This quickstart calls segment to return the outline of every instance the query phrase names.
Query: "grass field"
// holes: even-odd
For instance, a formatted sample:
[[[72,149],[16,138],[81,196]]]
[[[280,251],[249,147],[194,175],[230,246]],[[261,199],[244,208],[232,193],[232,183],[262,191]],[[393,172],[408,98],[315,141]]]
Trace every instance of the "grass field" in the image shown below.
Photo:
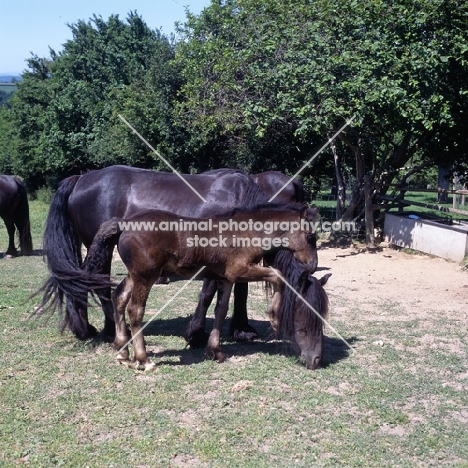
[[[402,330],[401,321],[405,314],[396,301],[377,303],[378,309],[397,318],[389,322],[360,320],[363,313],[358,304],[346,304],[346,296],[338,291],[330,294],[333,325],[358,351],[352,354],[328,329],[323,369],[308,371],[286,352],[287,344],[271,339],[265,313],[267,302],[259,286],[253,288],[249,300],[249,314],[264,338],[252,344],[238,344],[226,339],[223,345],[230,358],[223,364],[205,360],[202,351],[186,349],[181,334],[196,303],[199,284],[194,282],[182,296],[152,322],[145,331],[147,343],[158,366],[155,372],[145,374],[119,366],[110,345],[99,341],[80,342],[67,332],[60,334],[55,316],[48,321],[28,318],[37,300],[28,301],[29,295],[37,290],[48,274],[38,249],[48,205],[34,200],[31,204],[32,224],[36,255],[0,261],[0,312],[2,336],[0,343],[0,466],[65,467],[329,467],[367,467],[468,466],[468,397],[466,392],[468,349],[466,323],[446,323],[445,317],[435,317],[430,332],[419,323],[410,323]],[[425,333],[453,333],[465,345],[459,353],[438,352],[421,355],[413,351]],[[180,281],[166,286],[154,286],[147,308],[148,319],[182,286]],[[386,336],[403,335],[404,342],[401,348],[366,346],[381,337],[383,327]],[[93,308],[90,319],[98,328],[102,328],[102,313]],[[0,253],[6,250],[6,231],[0,227]],[[117,280],[125,274],[122,264],[115,263],[113,273]],[[466,419],[451,417],[461,407]],[[464,386],[464,392],[444,382],[456,382]],[[346,308],[346,314],[333,314],[333,308]],[[414,423],[414,414],[425,414],[421,421]]]
[[[331,199],[329,192],[320,192],[317,196],[313,203],[320,208],[321,215],[324,219],[331,220],[336,220],[336,200]],[[423,207],[404,205],[404,211],[409,212],[415,212],[428,214],[432,216],[438,216],[444,218],[450,218],[455,219],[468,220],[468,214],[467,216],[439,211]],[[407,192],[405,196],[405,200],[431,205],[437,205],[437,199],[436,194],[432,193],[412,192]],[[452,196],[449,196],[448,203],[439,205],[442,208],[452,208]],[[468,202],[463,209],[468,210]],[[397,211],[397,208],[392,208],[392,212]]]

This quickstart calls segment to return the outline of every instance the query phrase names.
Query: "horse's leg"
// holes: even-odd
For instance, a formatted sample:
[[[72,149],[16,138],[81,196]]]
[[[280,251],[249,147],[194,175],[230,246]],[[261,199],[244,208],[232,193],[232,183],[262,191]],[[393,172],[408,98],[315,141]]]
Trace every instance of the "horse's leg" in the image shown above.
[[[268,309],[267,313],[269,317],[271,325],[276,334],[278,331],[278,311],[280,306],[281,300],[282,284],[277,284],[273,283],[273,294],[269,309]]]
[[[111,299],[111,287],[104,289],[102,294],[100,298],[101,305],[104,313],[104,321],[103,338],[105,341],[110,343],[114,341],[115,337],[116,329],[114,314],[114,310]]]
[[[193,347],[202,347],[206,345],[208,340],[208,335],[205,330],[205,322],[207,311],[212,301],[217,289],[217,280],[204,279],[195,313],[191,319],[184,333],[184,337],[188,344]]]
[[[114,347],[118,352],[117,359],[122,363],[130,363],[129,356],[128,344],[130,340],[130,335],[126,327],[125,314],[125,310],[130,298],[133,283],[130,277],[128,275],[117,287],[112,294],[112,301],[114,313],[115,329],[115,334]]]
[[[237,278],[240,280],[247,281],[267,281],[273,284],[273,295],[270,307],[268,313],[273,327],[276,331],[276,320],[281,302],[281,295],[284,284],[281,279],[279,270],[262,266],[258,264],[253,264]]]
[[[145,371],[154,369],[157,366],[148,358],[142,331],[142,323],[144,315],[147,298],[156,278],[151,278],[150,281],[140,278],[139,281],[133,281],[133,288],[127,310],[131,328],[134,351],[134,359],[136,367],[143,366]]]
[[[215,309],[215,319],[213,329],[209,337],[205,353],[208,358],[215,359],[222,363],[226,358],[225,354],[221,352],[220,345],[220,335],[223,323],[228,311],[230,295],[232,290],[233,284],[226,281],[218,281],[218,292],[217,301]]]
[[[14,223],[12,219],[4,219],[7,230],[9,241],[7,250],[4,256],[7,257],[12,257],[17,256],[17,250],[15,246],[15,227]]]
[[[236,341],[251,341],[259,337],[258,333],[248,322],[247,307],[248,287],[248,283],[236,283],[234,287],[234,309],[230,327],[230,334]]]
[[[114,317],[114,309],[113,304],[111,298],[111,288],[110,287],[103,289],[100,295],[100,300],[101,304],[104,314],[104,322],[103,337],[105,341],[109,342],[113,342],[115,338],[116,328]],[[102,273],[108,275],[110,278],[111,270],[112,256],[109,256],[109,262],[102,268]]]

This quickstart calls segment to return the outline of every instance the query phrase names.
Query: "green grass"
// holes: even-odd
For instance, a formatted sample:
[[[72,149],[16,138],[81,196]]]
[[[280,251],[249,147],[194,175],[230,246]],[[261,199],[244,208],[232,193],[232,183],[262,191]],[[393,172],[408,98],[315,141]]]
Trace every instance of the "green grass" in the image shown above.
[[[258,287],[249,298],[249,313],[265,339],[251,344],[237,344],[226,338],[223,345],[230,358],[223,364],[205,360],[202,351],[186,349],[181,334],[197,299],[199,284],[195,282],[145,330],[148,347],[158,365],[157,371],[146,374],[118,366],[111,346],[98,340],[81,343],[68,333],[59,334],[56,318],[27,320],[37,300],[27,300],[46,278],[47,270],[40,255],[0,261],[0,313],[2,336],[0,343],[0,467],[12,467],[24,464],[36,467],[220,467],[369,467],[468,466],[468,368],[468,336],[465,323],[434,315],[430,321],[407,320],[399,301],[376,303],[376,317],[347,302],[345,291],[330,292],[331,307],[347,307],[345,315],[332,316],[332,324],[355,347],[356,353],[349,354],[343,344],[328,330],[323,368],[309,372],[287,353],[285,344],[270,339],[265,314],[267,303]],[[154,286],[148,302],[148,320],[184,283],[175,281],[167,286]],[[33,200],[31,210],[35,249],[39,248],[47,205]],[[93,308],[90,321],[102,328],[102,312]],[[123,264],[115,263],[113,275],[120,279],[124,273]],[[432,350],[424,340],[430,335],[439,346]],[[0,251],[5,248],[4,230],[0,230]],[[445,343],[459,344],[455,353]],[[383,347],[372,344],[383,339]]]
[[[409,201],[414,201],[427,204],[437,205],[437,198],[436,194],[431,193],[427,193],[407,192],[404,198]],[[439,212],[435,210],[417,206],[408,206],[403,209],[406,211],[414,211],[444,217],[450,217],[454,219],[462,219],[467,220],[468,216],[450,213]],[[449,195],[447,204],[440,204],[439,206],[442,208],[452,208],[453,204],[453,197]],[[464,209],[468,211],[468,205],[466,204]]]

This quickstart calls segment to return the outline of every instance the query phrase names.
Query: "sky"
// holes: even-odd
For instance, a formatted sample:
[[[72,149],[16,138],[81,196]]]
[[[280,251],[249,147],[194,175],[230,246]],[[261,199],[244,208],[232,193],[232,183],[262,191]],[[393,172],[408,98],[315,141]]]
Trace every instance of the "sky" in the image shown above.
[[[107,20],[110,15],[118,14],[121,19],[125,19],[130,11],[136,11],[151,29],[161,29],[164,34],[168,35],[174,31],[174,25],[175,21],[184,22],[186,18],[186,9],[195,14],[199,14],[203,8],[210,4],[210,0],[74,0],[0,0],[0,9],[2,19],[0,29],[0,75],[19,75],[27,68],[26,59],[31,57],[31,52],[40,57],[49,57],[49,46],[57,52],[62,50],[62,44],[73,37],[67,24],[72,24],[80,20],[88,20],[95,14]]]

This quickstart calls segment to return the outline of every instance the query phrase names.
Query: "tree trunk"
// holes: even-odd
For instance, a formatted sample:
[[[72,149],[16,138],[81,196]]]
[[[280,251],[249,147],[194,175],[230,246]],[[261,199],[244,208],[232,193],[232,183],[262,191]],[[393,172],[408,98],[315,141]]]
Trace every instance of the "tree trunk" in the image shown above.
[[[441,192],[441,190],[450,190],[450,181],[448,177],[450,175],[451,167],[450,165],[438,165],[438,188],[439,192],[438,194],[437,203],[446,204],[448,203],[448,192]]]
[[[342,219],[346,221],[354,219],[356,215],[356,211],[362,202],[363,196],[363,179],[365,172],[365,162],[360,146],[360,139],[359,137],[357,145],[352,144],[344,135],[340,134],[339,138],[348,146],[351,148],[355,156],[356,166],[356,180],[352,189],[350,202],[347,209],[343,214]]]
[[[345,207],[346,197],[346,189],[345,187],[341,169],[341,162],[337,147],[335,141],[331,145],[332,152],[333,152],[335,168],[335,173],[337,185],[337,196],[336,215],[336,219],[339,220],[342,218]]]
[[[372,178],[370,174],[366,174],[364,177],[365,208],[365,220],[366,242],[366,248],[375,248],[374,225],[374,212],[373,208],[372,185]]]

